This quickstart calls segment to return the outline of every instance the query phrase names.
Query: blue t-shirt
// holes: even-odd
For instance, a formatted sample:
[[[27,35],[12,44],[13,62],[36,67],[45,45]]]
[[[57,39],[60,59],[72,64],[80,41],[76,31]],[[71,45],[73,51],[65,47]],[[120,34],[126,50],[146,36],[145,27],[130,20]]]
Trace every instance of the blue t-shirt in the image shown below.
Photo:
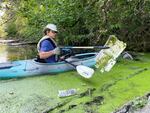
[[[48,40],[43,40],[40,44],[40,51],[42,51],[47,52],[53,50],[55,48],[53,44]],[[56,56],[54,55],[49,57],[43,60],[47,61],[45,62],[47,63],[51,63],[56,62]]]

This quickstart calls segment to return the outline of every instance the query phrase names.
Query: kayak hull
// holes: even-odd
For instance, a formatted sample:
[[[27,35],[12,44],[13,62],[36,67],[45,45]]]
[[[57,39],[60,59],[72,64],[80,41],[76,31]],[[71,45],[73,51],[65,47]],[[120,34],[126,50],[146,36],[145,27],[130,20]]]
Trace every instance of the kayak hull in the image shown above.
[[[0,78],[7,78],[24,77],[38,75],[50,74],[54,74],[63,72],[75,69],[72,65],[69,64],[64,61],[53,63],[41,63],[37,62],[33,59],[28,59],[30,60],[21,60],[10,62],[4,63],[0,63]],[[67,60],[75,65],[83,65],[87,66],[92,67],[96,64],[95,58],[97,53],[86,53],[82,54],[78,54],[74,56],[67,59]]]

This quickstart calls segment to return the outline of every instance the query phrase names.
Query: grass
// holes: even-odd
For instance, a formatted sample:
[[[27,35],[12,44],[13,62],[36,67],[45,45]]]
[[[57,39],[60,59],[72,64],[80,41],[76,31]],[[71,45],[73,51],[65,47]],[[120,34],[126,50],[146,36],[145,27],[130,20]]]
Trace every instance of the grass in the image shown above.
[[[27,113],[41,113],[41,112],[51,108],[51,112],[58,113],[58,112],[73,113],[83,113],[87,112],[96,113],[110,113],[114,111],[123,105],[127,102],[139,96],[142,96],[150,91],[150,87],[149,83],[150,79],[150,54],[143,54],[139,57],[140,61],[132,61],[121,59],[119,61],[110,72],[101,74],[97,69],[94,75],[91,79],[86,79],[81,77],[74,71],[69,72],[56,75],[52,76],[49,75],[45,76],[33,77],[20,79],[10,80],[0,80],[0,92],[2,92],[0,96],[4,98],[0,101],[0,112],[9,112],[14,113],[18,112],[22,113],[26,112]],[[59,98],[57,95],[59,90],[71,89],[72,88],[77,89],[77,95],[72,96],[63,98]]]

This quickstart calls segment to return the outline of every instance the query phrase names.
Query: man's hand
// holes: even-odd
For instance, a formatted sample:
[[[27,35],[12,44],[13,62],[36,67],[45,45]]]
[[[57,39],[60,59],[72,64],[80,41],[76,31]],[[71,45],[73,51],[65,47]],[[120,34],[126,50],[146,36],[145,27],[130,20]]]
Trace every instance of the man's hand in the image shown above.
[[[60,55],[60,49],[61,48],[57,47],[53,50],[53,54]]]

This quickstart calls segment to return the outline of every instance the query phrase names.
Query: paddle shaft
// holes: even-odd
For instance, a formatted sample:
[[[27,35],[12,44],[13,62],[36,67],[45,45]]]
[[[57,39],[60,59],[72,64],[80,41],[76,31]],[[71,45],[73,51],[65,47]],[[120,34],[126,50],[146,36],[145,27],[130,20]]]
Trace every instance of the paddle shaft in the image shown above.
[[[69,64],[75,68],[76,68],[77,65],[74,64],[66,60],[64,60],[65,62]]]
[[[63,46],[59,48],[73,49],[97,49],[95,48],[102,49],[108,49],[110,47],[100,46]]]
[[[75,68],[77,69],[75,70],[79,73],[78,74],[85,78],[89,78],[92,77],[92,76],[94,72],[94,70],[86,66],[82,65],[75,65],[72,63],[65,60],[64,61],[69,64]]]

